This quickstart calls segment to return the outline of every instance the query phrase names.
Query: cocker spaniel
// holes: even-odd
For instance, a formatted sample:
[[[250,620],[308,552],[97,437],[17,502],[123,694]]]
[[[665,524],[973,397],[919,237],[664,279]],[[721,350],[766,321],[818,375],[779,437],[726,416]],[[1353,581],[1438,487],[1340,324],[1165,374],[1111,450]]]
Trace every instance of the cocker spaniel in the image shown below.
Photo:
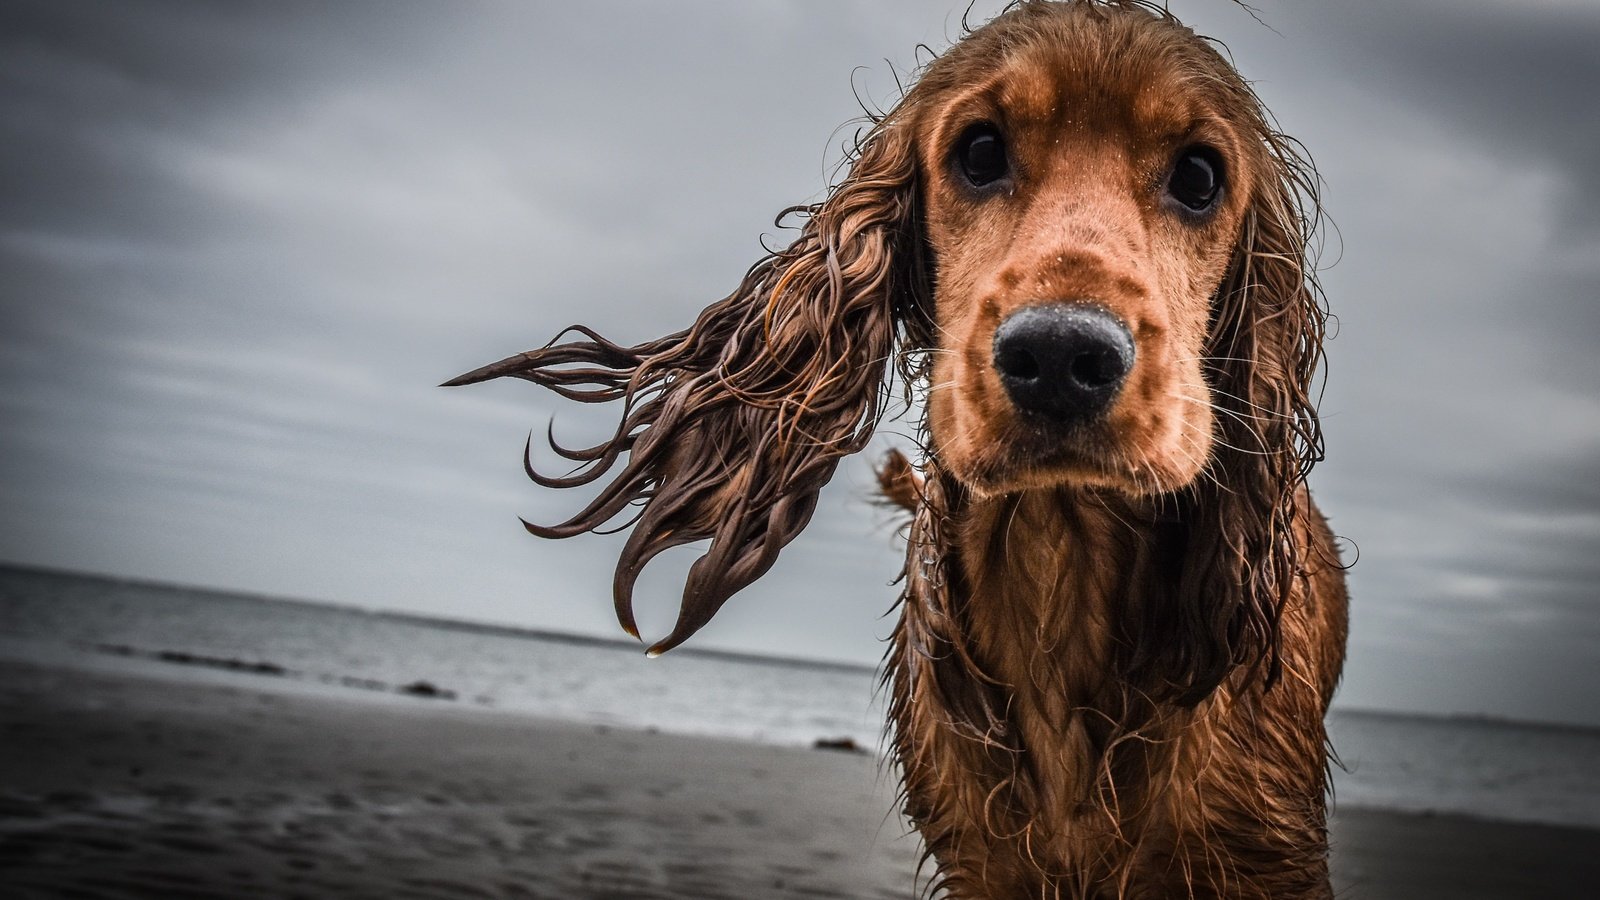
[[[957,898],[1118,897],[1328,897],[1325,712],[1342,668],[1347,604],[1335,542],[1304,484],[1323,447],[1313,397],[1326,316],[1307,247],[1318,216],[1315,173],[1216,47],[1149,2],[1019,2],[927,65],[913,87],[860,138],[846,177],[820,204],[789,210],[804,221],[797,240],[756,263],[731,295],[708,306],[687,331],[626,347],[577,326],[553,343],[462,376],[451,385],[513,375],[583,402],[621,402],[615,435],[591,449],[556,448],[579,467],[564,478],[527,470],[543,486],[603,485],[595,499],[563,524],[526,527],[545,538],[579,535],[637,511],[614,578],[617,615],[635,637],[631,592],[643,566],[668,547],[710,540],[687,577],[676,627],[650,649],[658,654],[688,639],[735,593],[762,575],[807,523],[841,459],[865,448],[890,399],[892,366],[925,397],[922,461],[892,454],[879,473],[887,496],[911,511],[902,603],[886,666],[893,750],[906,809],[936,867],[935,887]]]

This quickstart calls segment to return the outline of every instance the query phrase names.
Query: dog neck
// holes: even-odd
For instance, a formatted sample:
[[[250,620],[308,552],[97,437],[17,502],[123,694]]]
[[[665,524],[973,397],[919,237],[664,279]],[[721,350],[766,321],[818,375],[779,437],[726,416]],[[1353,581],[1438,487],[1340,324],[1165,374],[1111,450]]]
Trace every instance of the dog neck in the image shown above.
[[[1018,693],[1037,688],[1074,706],[1096,704],[1110,694],[1120,694],[1130,677],[1137,688],[1154,689],[1158,671],[1130,672],[1130,643],[1140,639],[1134,624],[1147,604],[1171,603],[1178,576],[1185,533],[1170,498],[1143,499],[1097,490],[1052,487],[985,498],[961,496],[950,506],[949,552],[965,597],[966,626],[978,651]]]
[[[1152,786],[1151,770],[1168,768],[1165,758],[1198,710],[1157,702],[1159,666],[1129,673],[1143,604],[1170,602],[1182,532],[1167,503],[1071,489],[1036,490],[986,498],[973,497],[949,477],[930,476],[912,531],[905,605],[891,668],[906,667],[897,679],[927,679],[945,708],[940,717],[980,743],[1005,747],[1001,768],[1012,766],[1033,786],[1029,806],[1054,818],[1107,817],[1109,801],[1125,808]]]
[[[1060,489],[978,499],[935,469],[923,483],[910,537],[903,605],[887,663],[895,755],[902,771],[907,810],[950,879],[974,896],[1031,896],[1044,886],[1084,896],[1121,895],[1136,879],[1148,896],[1182,896],[1191,876],[1207,883],[1238,883],[1233,868],[1186,870],[1165,865],[1175,858],[1237,861],[1267,827],[1281,842],[1256,859],[1275,894],[1312,897],[1305,886],[1326,884],[1321,714],[1333,685],[1307,674],[1335,668],[1310,657],[1291,659],[1291,675],[1268,706],[1250,667],[1243,665],[1195,704],[1174,702],[1167,635],[1151,647],[1139,645],[1150,604],[1172,604],[1190,535],[1181,504]],[[1327,615],[1342,615],[1342,594],[1325,587],[1332,600]],[[1290,625],[1304,631],[1304,608],[1295,607]],[[1246,757],[1225,751],[1238,745],[1254,748]],[[1268,782],[1294,790],[1259,791]]]
[[[1162,708],[1149,700],[1161,676],[1157,669],[1130,670],[1130,643],[1139,639],[1137,622],[1145,604],[1173,603],[1176,563],[1173,557],[1178,525],[1163,511],[1162,504],[1105,492],[1060,488],[1027,491],[993,498],[968,498],[959,514],[952,547],[966,594],[965,610],[974,653],[995,679],[1008,686],[1012,720],[1027,748],[1051,748],[1063,757],[1046,763],[1056,770],[1078,773],[1064,784],[1082,801],[1094,802],[1095,769],[1106,775],[1114,742],[1135,731],[1144,740],[1166,740],[1189,719],[1185,710]]]

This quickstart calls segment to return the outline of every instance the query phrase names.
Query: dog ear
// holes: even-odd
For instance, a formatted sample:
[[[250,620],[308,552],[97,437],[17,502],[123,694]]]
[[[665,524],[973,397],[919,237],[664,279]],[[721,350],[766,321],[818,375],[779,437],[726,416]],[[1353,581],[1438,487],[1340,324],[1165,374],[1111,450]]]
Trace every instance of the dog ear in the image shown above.
[[[551,448],[580,466],[564,478],[537,473],[524,451],[528,477],[548,488],[604,483],[597,497],[569,520],[552,527],[523,523],[534,535],[555,538],[600,530],[630,507],[642,505],[614,572],[614,599],[620,624],[639,637],[631,605],[636,582],[645,565],[669,548],[709,538],[710,545],[689,571],[675,628],[649,651],[656,655],[678,645],[709,621],[729,597],[762,575],[808,522],[840,459],[865,447],[888,401],[888,368],[907,309],[919,304],[922,242],[916,212],[916,163],[909,129],[891,116],[880,121],[859,141],[846,178],[820,204],[783,211],[804,218],[801,234],[791,245],[756,262],[733,293],[705,309],[690,329],[628,348],[577,325],[545,345],[446,382],[456,386],[506,376],[529,380],[580,402],[622,401],[621,421],[611,438],[589,449]]]
[[[1291,140],[1262,126],[1267,173],[1255,187],[1228,274],[1216,296],[1205,356],[1213,402],[1218,410],[1211,477],[1200,479],[1180,497],[1179,534],[1175,534],[1180,573],[1177,602],[1166,605],[1178,619],[1164,623],[1176,632],[1165,648],[1169,685],[1179,688],[1178,700],[1192,704],[1206,697],[1235,665],[1264,666],[1268,685],[1279,676],[1279,619],[1303,564],[1295,523],[1297,496],[1314,464],[1322,459],[1323,439],[1316,408],[1316,380],[1321,370],[1327,313],[1310,252],[1320,217],[1316,173]]]

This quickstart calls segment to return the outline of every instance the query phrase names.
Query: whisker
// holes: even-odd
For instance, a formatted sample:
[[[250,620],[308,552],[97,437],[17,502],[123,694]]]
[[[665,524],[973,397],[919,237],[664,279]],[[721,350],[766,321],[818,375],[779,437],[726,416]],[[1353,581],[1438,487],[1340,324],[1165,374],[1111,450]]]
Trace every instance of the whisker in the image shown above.
[[[1242,421],[1251,421],[1268,422],[1276,420],[1293,420],[1292,416],[1275,413],[1268,416],[1262,416],[1252,415],[1235,410],[1228,409],[1215,403],[1190,396],[1168,392],[1167,396],[1209,408],[1213,411],[1231,416]]]

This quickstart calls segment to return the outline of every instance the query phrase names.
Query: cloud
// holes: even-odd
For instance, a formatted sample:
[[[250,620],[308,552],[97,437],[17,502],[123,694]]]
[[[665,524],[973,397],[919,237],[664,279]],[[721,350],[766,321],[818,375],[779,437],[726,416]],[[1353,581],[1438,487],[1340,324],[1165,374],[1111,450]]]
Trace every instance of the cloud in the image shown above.
[[[1359,3],[1317,7],[1305,13],[1344,63],[1343,73],[1383,92],[1405,98],[1417,114],[1460,134],[1462,149],[1485,143],[1494,148],[1508,177],[1531,167],[1559,171],[1563,184],[1561,209],[1565,223],[1593,232],[1600,223],[1594,204],[1584,200],[1600,191],[1600,172],[1593,164],[1593,148],[1600,139],[1600,120],[1577,112],[1592,107],[1593,86],[1600,82],[1600,58],[1593,50],[1600,38],[1600,9],[1591,4],[1536,4],[1432,2],[1410,4],[1403,14],[1387,3]]]

